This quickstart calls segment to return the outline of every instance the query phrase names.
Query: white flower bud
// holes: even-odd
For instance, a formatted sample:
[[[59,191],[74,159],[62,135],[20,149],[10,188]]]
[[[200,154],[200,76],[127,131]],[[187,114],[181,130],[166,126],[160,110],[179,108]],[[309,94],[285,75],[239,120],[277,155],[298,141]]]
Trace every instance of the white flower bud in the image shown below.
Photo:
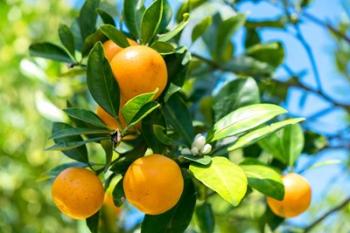
[[[192,155],[198,155],[199,153],[199,149],[196,147],[192,147],[191,151]]]
[[[190,155],[191,154],[191,150],[188,148],[183,148],[182,150],[181,148],[181,152],[180,150],[181,154],[186,155]]]
[[[197,134],[195,137],[195,138],[192,144],[192,148],[195,147],[199,149],[197,150],[201,150],[204,146],[206,142],[206,138],[202,135],[201,134]]]
[[[209,154],[211,152],[212,148],[213,147],[209,144],[205,144],[205,146],[201,149],[200,153],[206,155],[204,154]]]

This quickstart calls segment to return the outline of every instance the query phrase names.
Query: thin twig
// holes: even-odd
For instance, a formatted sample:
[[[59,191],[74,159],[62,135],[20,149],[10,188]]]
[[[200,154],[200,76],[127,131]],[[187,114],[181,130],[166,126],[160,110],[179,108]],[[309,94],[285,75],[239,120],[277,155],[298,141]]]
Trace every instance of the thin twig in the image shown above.
[[[313,228],[324,220],[329,216],[345,207],[350,203],[350,196],[349,196],[342,202],[338,205],[332,208],[322,215],[317,219],[309,225],[304,229],[304,233],[310,232]]]

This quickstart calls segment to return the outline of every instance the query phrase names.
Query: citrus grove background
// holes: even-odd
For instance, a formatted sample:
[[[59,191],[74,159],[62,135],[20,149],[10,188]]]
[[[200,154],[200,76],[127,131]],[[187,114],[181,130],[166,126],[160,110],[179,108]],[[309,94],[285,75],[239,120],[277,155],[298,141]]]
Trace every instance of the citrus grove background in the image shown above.
[[[301,124],[308,133],[304,153],[298,163],[296,171],[302,173],[310,181],[313,191],[313,199],[310,209],[302,215],[288,220],[275,231],[284,232],[306,228],[312,224],[316,223],[311,232],[349,232],[350,204],[339,206],[350,194],[349,161],[350,141],[350,94],[350,75],[349,71],[350,43],[348,27],[350,23],[350,1],[330,1],[324,0],[302,1],[230,1],[209,1],[207,9],[197,10],[192,13],[189,25],[183,33],[180,43],[189,47],[191,52],[200,56],[209,57],[201,40],[191,44],[191,27],[201,19],[220,10],[222,14],[233,15],[236,11],[247,14],[250,21],[264,21],[270,26],[258,28],[257,32],[263,42],[274,40],[281,41],[285,50],[285,56],[283,62],[275,72],[273,78],[282,82],[294,77],[299,81],[283,86],[264,85],[276,96],[267,95],[266,99],[279,104],[288,109],[292,117],[306,117],[306,121]],[[68,75],[61,75],[65,68],[55,62],[29,57],[28,50],[30,43],[41,41],[58,41],[57,29],[59,24],[63,22],[69,25],[83,3],[82,1],[20,1],[0,0],[1,29],[0,48],[0,167],[0,232],[89,232],[84,222],[74,221],[62,215],[53,204],[50,194],[49,170],[59,164],[69,161],[57,152],[45,152],[44,148],[48,145],[52,121],[64,121],[68,119],[61,110],[70,96],[84,89],[80,78],[73,78]],[[230,226],[230,232],[256,232],[255,214],[259,210],[252,206],[244,211],[245,221],[240,222],[240,218],[232,212],[217,216],[216,223]],[[143,215],[135,210],[128,207],[118,216],[121,228],[120,232],[132,232],[134,228],[142,219]],[[287,15],[293,19],[293,12],[287,11],[286,4],[300,6],[305,7],[301,23],[296,25],[286,24],[282,19]],[[235,55],[244,52],[244,39],[248,28],[253,28],[248,23],[231,37],[235,45]],[[115,16],[119,14],[122,7],[119,1],[102,1],[108,12]],[[218,90],[224,81],[236,77],[218,72],[213,73]],[[180,1],[170,1],[172,8],[176,9],[183,3]],[[114,227],[105,231],[115,232]],[[329,165],[317,167],[323,163]]]

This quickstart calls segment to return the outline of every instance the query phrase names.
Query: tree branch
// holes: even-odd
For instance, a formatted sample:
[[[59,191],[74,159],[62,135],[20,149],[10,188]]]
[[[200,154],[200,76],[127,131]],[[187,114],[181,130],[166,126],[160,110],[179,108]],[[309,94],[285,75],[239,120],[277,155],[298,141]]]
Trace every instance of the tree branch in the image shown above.
[[[334,207],[322,215],[317,219],[309,225],[304,229],[304,233],[310,232],[313,228],[324,220],[329,216],[345,207],[350,203],[350,196],[349,196],[342,202],[338,205]]]

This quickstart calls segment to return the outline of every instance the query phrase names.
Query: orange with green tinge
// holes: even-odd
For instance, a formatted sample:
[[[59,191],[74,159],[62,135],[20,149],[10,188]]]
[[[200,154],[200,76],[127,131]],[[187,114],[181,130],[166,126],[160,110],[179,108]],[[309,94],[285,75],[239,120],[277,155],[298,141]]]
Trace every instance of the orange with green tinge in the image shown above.
[[[267,202],[272,211],[277,215],[282,217],[289,218],[297,216],[306,211],[310,205],[311,201],[312,192],[311,187],[308,181],[303,177],[295,173],[291,173],[283,177],[283,183],[285,188],[285,192],[283,200],[281,201],[268,197]]]

